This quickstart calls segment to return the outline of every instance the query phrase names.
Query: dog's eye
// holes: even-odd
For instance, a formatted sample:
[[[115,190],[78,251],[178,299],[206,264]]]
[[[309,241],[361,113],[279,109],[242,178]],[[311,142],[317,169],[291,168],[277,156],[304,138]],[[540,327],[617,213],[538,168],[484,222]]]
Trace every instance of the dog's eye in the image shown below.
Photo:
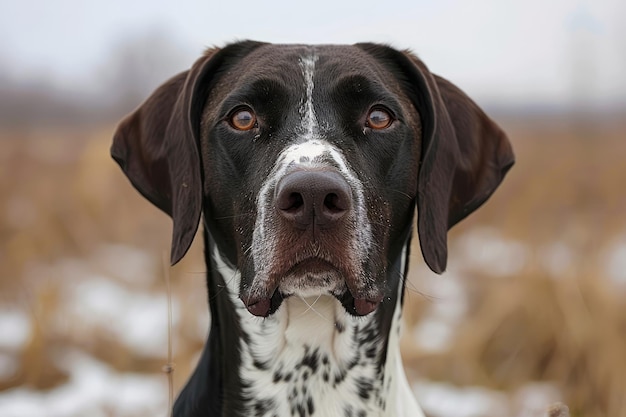
[[[237,110],[231,115],[229,119],[229,123],[233,128],[238,130],[245,131],[249,130],[253,128],[257,125],[256,117],[252,109],[245,107]]]
[[[393,119],[390,113],[384,109],[380,108],[373,108],[369,113],[366,120],[366,126],[372,129],[378,130],[386,128],[390,126],[393,121]]]

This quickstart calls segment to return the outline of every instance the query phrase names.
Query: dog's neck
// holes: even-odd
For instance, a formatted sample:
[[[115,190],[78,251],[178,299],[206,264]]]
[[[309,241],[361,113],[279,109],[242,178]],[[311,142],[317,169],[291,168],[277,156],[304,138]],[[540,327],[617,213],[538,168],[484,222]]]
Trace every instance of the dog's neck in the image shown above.
[[[218,396],[221,406],[216,415],[303,416],[412,416],[422,416],[405,377],[399,350],[402,283],[401,277],[404,272],[406,248],[392,269],[399,281],[397,294],[385,299],[376,312],[364,317],[356,317],[347,313],[339,301],[329,295],[312,298],[288,297],[275,313],[266,318],[252,316],[239,298],[240,273],[225,258],[209,237],[206,251],[211,264],[210,280],[218,284],[210,291],[212,315],[212,328],[207,346],[214,346],[213,352],[204,352],[194,378],[204,378],[198,373],[207,372],[218,373],[222,377],[208,376],[218,380],[205,382],[209,386],[222,391]],[[203,366],[215,371],[201,370]],[[190,394],[183,391],[180,397]],[[180,415],[195,415],[181,412]]]

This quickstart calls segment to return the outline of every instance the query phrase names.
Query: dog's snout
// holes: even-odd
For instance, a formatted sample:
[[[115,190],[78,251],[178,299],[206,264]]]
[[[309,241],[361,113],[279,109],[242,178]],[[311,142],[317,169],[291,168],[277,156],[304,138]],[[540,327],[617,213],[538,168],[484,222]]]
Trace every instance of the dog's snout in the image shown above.
[[[331,226],[345,215],[352,208],[352,199],[350,187],[346,180],[338,173],[334,171],[296,171],[288,174],[279,181],[275,193],[275,207],[281,216],[292,223],[297,227],[305,228],[312,224],[319,226]]]

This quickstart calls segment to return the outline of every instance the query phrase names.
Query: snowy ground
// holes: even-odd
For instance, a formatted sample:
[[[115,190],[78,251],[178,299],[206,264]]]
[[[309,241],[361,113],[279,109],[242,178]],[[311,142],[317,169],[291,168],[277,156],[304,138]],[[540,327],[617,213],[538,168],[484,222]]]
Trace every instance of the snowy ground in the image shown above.
[[[78,351],[69,351],[59,358],[59,364],[69,373],[70,377],[67,383],[48,391],[37,391],[26,388],[18,388],[3,392],[0,396],[0,414],[4,417],[72,417],[87,416],[91,417],[120,416],[167,416],[167,379],[162,375],[142,375],[116,372],[110,366],[91,357],[86,353]]]
[[[56,265],[40,265],[33,268],[32,274],[61,276],[63,299],[54,319],[59,334],[80,342],[82,333],[107,332],[138,356],[145,357],[163,356],[168,339],[166,321],[168,311],[166,295],[162,292],[144,290],[153,281],[155,260],[136,248],[104,246],[88,260],[67,260]],[[66,383],[46,391],[36,390],[23,386],[0,392],[0,417],[144,416],[167,416],[168,384],[165,374],[144,374],[120,372],[81,349],[69,347],[53,356],[54,364],[70,376]],[[556,242],[535,252],[522,243],[506,240],[490,229],[476,229],[458,239],[446,279],[432,280],[427,292],[438,301],[431,304],[416,327],[405,331],[415,344],[425,351],[440,352],[447,349],[467,309],[468,295],[463,284],[464,274],[469,271],[479,271],[506,279],[523,268],[529,257],[540,256],[538,263],[556,278],[566,270],[573,257],[572,250],[562,243]],[[459,387],[418,378],[413,383],[415,393],[424,410],[434,417],[496,417],[509,416],[528,417],[541,415],[547,404],[561,400],[557,386],[546,383],[531,383],[511,393],[492,390],[482,387]],[[28,342],[36,322],[31,319],[32,314],[13,306],[0,304],[0,380],[6,379],[16,372],[19,354]],[[604,251],[606,274],[619,287],[626,288],[626,237]],[[180,322],[182,301],[174,298],[172,311],[174,327]],[[197,336],[200,341],[209,322],[198,313]]]

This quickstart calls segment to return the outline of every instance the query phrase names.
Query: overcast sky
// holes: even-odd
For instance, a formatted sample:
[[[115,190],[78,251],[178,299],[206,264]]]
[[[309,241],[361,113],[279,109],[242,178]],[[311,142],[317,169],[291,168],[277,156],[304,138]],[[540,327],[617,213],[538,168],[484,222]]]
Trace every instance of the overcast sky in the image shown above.
[[[206,47],[244,38],[276,42],[301,43],[351,43],[361,41],[382,41],[400,48],[412,48],[436,72],[456,83],[480,101],[519,103],[531,102],[567,104],[574,100],[587,100],[593,104],[626,100],[626,0],[403,0],[361,0],[357,2],[342,2],[338,0],[319,0],[304,2],[293,0],[220,0],[169,0],[0,0],[0,63],[3,72],[24,79],[52,79],[64,88],[79,89],[89,87],[110,58],[114,46],[147,32],[160,31],[181,46],[181,70]]]

